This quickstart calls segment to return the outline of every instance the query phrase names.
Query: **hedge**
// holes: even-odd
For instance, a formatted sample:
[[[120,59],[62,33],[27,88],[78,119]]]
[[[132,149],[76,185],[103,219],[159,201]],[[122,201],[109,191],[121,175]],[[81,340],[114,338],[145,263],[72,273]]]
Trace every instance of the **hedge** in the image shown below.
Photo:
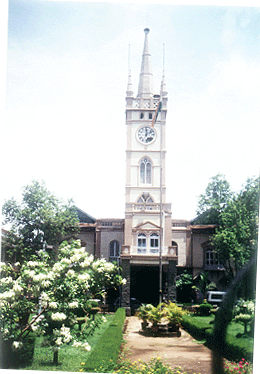
[[[222,353],[224,357],[230,360],[239,360],[242,358],[244,358],[252,363],[253,357],[253,345],[246,339],[238,338],[228,332],[226,335],[226,341]],[[183,328],[191,334],[195,338],[199,340],[206,340],[206,345],[212,349],[214,349],[214,343],[213,345],[214,337],[214,327],[209,327],[208,323],[196,320],[192,316],[184,315],[182,324]]]
[[[122,342],[124,322],[125,322],[125,308],[119,308],[116,312],[114,318],[99,340],[95,347],[88,357],[85,366],[85,371],[90,372],[109,372],[113,370],[117,363],[119,353]]]

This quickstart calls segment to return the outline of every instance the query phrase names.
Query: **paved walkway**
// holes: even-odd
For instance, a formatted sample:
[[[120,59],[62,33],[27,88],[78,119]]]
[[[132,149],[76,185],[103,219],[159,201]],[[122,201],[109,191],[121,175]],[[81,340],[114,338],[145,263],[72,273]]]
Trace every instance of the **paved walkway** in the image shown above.
[[[202,344],[197,342],[184,330],[181,331],[181,337],[149,337],[139,334],[139,330],[141,329],[141,320],[136,317],[127,317],[127,325],[124,337],[126,343],[125,348],[125,356],[133,362],[139,359],[145,362],[149,362],[152,357],[159,357],[172,368],[176,367],[180,367],[188,373],[191,374],[196,373],[207,374],[211,374],[211,351]]]

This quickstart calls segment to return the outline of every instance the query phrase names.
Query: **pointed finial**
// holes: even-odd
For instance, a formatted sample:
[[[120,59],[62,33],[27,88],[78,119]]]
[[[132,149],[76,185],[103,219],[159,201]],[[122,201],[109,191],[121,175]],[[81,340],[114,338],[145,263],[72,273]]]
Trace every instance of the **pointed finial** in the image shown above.
[[[145,28],[144,30],[145,34],[144,46],[143,50],[141,66],[141,70],[139,80],[138,93],[137,97],[146,98],[150,98],[154,95],[153,88],[153,77],[151,65],[151,56],[149,52],[148,39],[148,34],[150,30],[149,28]]]

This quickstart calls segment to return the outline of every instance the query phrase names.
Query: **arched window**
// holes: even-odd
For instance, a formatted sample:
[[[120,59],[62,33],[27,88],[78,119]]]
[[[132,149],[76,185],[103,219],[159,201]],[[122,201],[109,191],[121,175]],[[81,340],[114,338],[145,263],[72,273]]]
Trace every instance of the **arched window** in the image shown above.
[[[109,246],[110,250],[110,259],[112,260],[116,260],[119,256],[120,258],[120,243],[116,240],[112,240],[114,241],[111,241]]]
[[[172,241],[172,245],[174,253],[177,255],[178,255],[178,244],[174,241]]]
[[[156,233],[154,233],[150,235],[150,252],[153,253],[158,253],[159,249],[159,235]]]
[[[143,158],[140,163],[140,183],[145,184],[151,184],[151,183],[152,177],[151,179],[152,167],[151,162],[149,159],[145,158]]]
[[[138,234],[138,236],[137,241],[138,239],[137,246],[137,252],[140,253],[146,253],[146,235],[142,233]]]

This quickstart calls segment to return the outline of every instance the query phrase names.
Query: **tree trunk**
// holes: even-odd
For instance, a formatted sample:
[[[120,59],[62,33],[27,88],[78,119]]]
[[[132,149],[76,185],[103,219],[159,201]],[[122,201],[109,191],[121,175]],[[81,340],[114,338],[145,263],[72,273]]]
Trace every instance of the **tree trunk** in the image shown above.
[[[53,359],[53,363],[54,365],[58,365],[58,349],[55,349]]]

